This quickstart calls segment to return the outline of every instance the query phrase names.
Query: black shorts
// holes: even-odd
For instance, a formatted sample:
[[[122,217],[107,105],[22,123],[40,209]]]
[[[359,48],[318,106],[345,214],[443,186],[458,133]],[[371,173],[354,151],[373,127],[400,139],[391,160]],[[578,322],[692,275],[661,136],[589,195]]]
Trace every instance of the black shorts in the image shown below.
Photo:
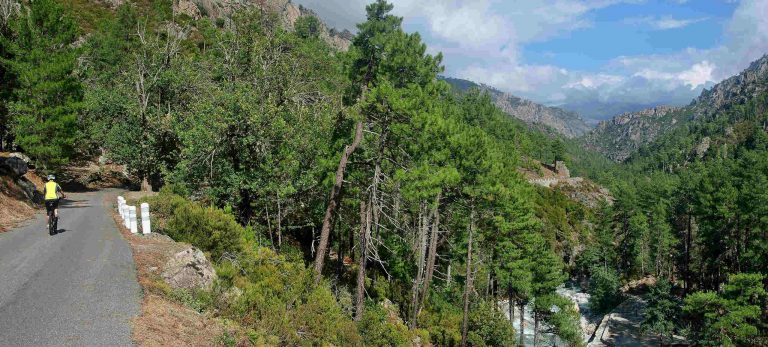
[[[51,212],[56,209],[58,208],[59,200],[57,199],[55,200],[45,200],[45,204],[46,210],[47,212]]]

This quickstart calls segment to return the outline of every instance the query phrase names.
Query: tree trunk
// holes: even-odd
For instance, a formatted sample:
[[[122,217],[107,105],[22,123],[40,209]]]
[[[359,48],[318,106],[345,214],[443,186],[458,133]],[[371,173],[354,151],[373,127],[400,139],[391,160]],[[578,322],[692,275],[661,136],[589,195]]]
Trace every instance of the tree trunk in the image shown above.
[[[468,241],[466,275],[466,279],[464,293],[463,321],[462,324],[462,339],[461,343],[462,347],[467,347],[468,324],[469,302],[469,298],[472,287],[472,250],[474,227],[474,209],[473,209],[470,216],[470,223]]]
[[[525,345],[525,321],[524,317],[525,309],[525,303],[521,301],[520,304],[520,323],[519,327],[520,331],[520,340],[519,344],[524,347]]]
[[[428,214],[423,202],[420,207],[418,234],[415,240],[414,250],[417,255],[417,273],[413,281],[412,292],[411,305],[412,311],[409,326],[412,330],[416,325],[416,319],[418,314],[420,301],[419,298],[420,286],[424,280],[425,266],[425,258],[427,251],[427,232],[429,228],[429,219]]]
[[[508,291],[509,300],[508,303],[509,319],[511,325],[514,320],[514,310],[513,291],[511,286],[509,286]]]
[[[539,329],[539,313],[535,311],[534,312],[534,338],[533,345],[534,347],[538,347],[539,335],[538,337]]]
[[[426,273],[422,291],[420,307],[423,307],[428,295],[431,283],[434,273],[435,264],[437,255],[437,243],[439,236],[439,226],[440,220],[439,207],[441,196],[439,192],[435,199],[435,204],[432,211],[433,219],[433,223],[431,227],[429,250],[427,258]]]
[[[356,288],[355,313],[354,321],[361,321],[364,312],[365,286],[368,236],[370,232],[371,212],[372,207],[370,201],[367,203],[361,200],[360,215],[360,220],[361,220],[359,241],[360,255],[358,262],[357,284]]]
[[[353,142],[345,148],[339,163],[336,174],[334,186],[332,188],[328,204],[323,221],[320,238],[315,259],[315,285],[318,285],[322,277],[322,272],[325,258],[327,251],[328,241],[333,218],[340,201],[340,195],[344,179],[344,175],[351,155],[359,145],[362,140],[363,134],[363,122],[359,121],[356,125],[355,136]]]

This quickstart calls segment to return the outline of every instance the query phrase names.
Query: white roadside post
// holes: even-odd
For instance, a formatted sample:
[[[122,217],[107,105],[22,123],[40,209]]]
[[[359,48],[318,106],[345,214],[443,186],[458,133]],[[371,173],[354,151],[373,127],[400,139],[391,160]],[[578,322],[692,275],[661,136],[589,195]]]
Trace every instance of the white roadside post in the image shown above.
[[[125,203],[123,205],[123,211],[124,225],[126,228],[130,228],[130,206]]]
[[[130,223],[130,230],[132,234],[138,233],[137,223],[137,219],[136,212],[137,214],[136,206],[131,206],[129,207]]]
[[[117,204],[118,211],[122,219],[123,217],[124,219],[124,213],[123,206],[125,203],[125,201],[123,197],[122,196],[118,196],[118,206]]]
[[[141,206],[142,231],[142,233],[146,235],[151,233],[150,219],[149,208],[149,204],[147,203],[142,203]]]

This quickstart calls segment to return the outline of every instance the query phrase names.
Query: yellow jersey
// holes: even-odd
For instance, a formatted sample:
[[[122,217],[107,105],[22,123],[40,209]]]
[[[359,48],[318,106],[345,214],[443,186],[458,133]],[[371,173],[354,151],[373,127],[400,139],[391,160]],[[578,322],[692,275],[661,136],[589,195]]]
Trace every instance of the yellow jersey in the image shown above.
[[[45,200],[54,200],[58,199],[57,190],[58,192],[58,185],[56,182],[50,181],[46,183],[45,184],[44,189],[45,193],[45,197],[44,195]]]

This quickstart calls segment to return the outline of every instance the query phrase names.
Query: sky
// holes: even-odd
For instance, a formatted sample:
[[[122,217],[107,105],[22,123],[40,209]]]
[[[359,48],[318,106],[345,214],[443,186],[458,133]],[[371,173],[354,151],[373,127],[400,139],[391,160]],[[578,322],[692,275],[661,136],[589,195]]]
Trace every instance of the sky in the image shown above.
[[[548,105],[568,105],[598,103],[618,103],[652,105],[664,104],[679,105],[687,104],[705,88],[740,72],[768,52],[768,0],[505,0],[389,0],[395,5],[394,14],[403,17],[405,31],[420,33],[432,54],[443,53],[447,76],[462,78],[489,85],[504,91]],[[354,31],[356,23],[364,21],[366,0],[292,0],[316,11],[330,26]],[[590,115],[586,118],[607,118],[614,115]]]

